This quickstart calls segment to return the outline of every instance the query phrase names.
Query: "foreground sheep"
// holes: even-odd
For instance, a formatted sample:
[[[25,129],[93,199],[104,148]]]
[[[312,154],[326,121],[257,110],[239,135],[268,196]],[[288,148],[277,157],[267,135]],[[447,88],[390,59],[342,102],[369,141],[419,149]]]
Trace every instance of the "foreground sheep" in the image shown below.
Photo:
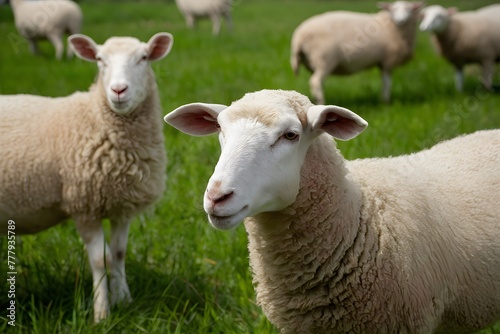
[[[60,223],[68,218],[74,219],[76,227],[86,246],[92,271],[95,298],[94,305],[94,317],[97,322],[109,314],[106,266],[111,272],[111,304],[130,301],[130,294],[125,275],[125,258],[129,225],[131,218],[158,200],[164,191],[166,162],[161,117],[161,109],[154,74],[148,62],[161,59],[169,53],[174,38],[168,33],[155,34],[146,44],[132,37],[113,37],[100,46],[86,35],[71,35],[69,41],[78,56],[89,61],[97,61],[100,70],[97,81],[88,92],[78,92],[66,97],[54,98],[29,95],[0,96],[0,141],[2,145],[2,158],[0,162],[0,208],[1,230],[5,233],[8,220],[16,221],[16,234],[36,233]],[[101,221],[104,217],[111,220],[111,250],[106,244]]]
[[[291,67],[297,75],[301,62],[313,73],[309,82],[311,92],[316,102],[322,104],[325,100],[322,84],[325,78],[331,74],[348,75],[376,66],[382,70],[383,92],[383,98],[385,102],[390,102],[391,80],[391,73],[394,68],[405,63],[412,57],[413,53],[419,11],[422,6],[420,2],[397,1],[393,3],[378,3],[384,10],[376,14],[369,14],[341,11],[329,12],[309,18],[297,27],[293,34],[291,44]]]
[[[463,91],[463,69],[466,64],[473,63],[477,63],[482,65],[482,80],[485,87],[491,90],[495,62],[500,61],[500,4],[495,4],[474,11],[464,12],[457,12],[456,8],[452,8],[446,9],[438,5],[434,5],[427,7],[423,10],[423,18],[420,26],[420,30],[434,33],[434,40],[438,50],[441,55],[454,65],[456,72],[456,87],[458,91]]]
[[[232,0],[176,0],[176,4],[179,10],[185,17],[187,26],[190,28],[194,28],[197,19],[207,17],[211,18],[212,24],[212,32],[215,36],[220,34],[221,19],[225,18],[227,24],[230,29],[232,28],[232,18],[231,14],[232,6]]]
[[[74,34],[81,32],[82,14],[80,7],[72,1],[66,0],[46,0],[40,1],[10,0],[15,20],[16,27],[20,35],[27,39],[33,54],[38,54],[37,40],[42,39],[47,39],[54,45],[56,58],[61,59],[64,51],[63,37],[65,33]],[[68,46],[67,53],[68,57],[72,56],[71,50]]]
[[[306,97],[294,92],[280,91],[261,91],[247,95],[229,106],[196,103],[182,106],[166,116],[165,121],[183,132],[197,136],[218,132],[222,148],[220,159],[208,184],[204,199],[204,208],[212,225],[220,230],[236,227],[244,217],[249,239],[250,258],[258,300],[268,318],[284,333],[430,333],[436,331],[460,333],[486,327],[500,315],[500,130],[482,131],[441,143],[432,148],[409,156],[345,161],[330,136],[343,140],[351,139],[364,130],[368,123],[352,112],[337,106],[312,105]]]

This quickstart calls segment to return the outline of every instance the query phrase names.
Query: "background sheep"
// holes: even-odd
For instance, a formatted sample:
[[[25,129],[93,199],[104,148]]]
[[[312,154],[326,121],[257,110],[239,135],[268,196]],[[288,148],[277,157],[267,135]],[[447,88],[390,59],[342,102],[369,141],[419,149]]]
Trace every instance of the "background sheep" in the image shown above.
[[[217,36],[220,32],[221,18],[225,18],[227,24],[230,29],[232,28],[232,18],[231,14],[232,6],[232,0],[176,0],[176,4],[179,10],[185,17],[187,26],[194,29],[197,19],[207,17],[211,19],[213,27],[212,28],[212,33]]]
[[[33,54],[38,54],[37,40],[42,39],[47,39],[54,45],[56,58],[61,59],[64,51],[63,37],[65,33],[72,34],[80,33],[82,21],[82,13],[80,7],[72,1],[66,0],[49,0],[39,1],[9,0],[14,14],[16,27],[20,35],[27,39],[30,49]],[[68,46],[67,53],[68,58],[72,56],[71,50]]]
[[[261,91],[246,95],[228,107],[197,103],[182,106],[166,116],[165,121],[183,132],[197,136],[219,132],[222,151],[204,196],[204,208],[212,225],[220,230],[235,227],[246,217],[245,226],[248,233],[250,257],[258,301],[269,319],[284,333],[429,333],[437,331],[459,333],[484,327],[500,317],[500,190],[500,130],[483,131],[444,142],[414,155],[391,158],[345,161],[329,136],[344,140],[351,139],[364,130],[368,123],[347,109],[336,106],[313,105],[307,98],[295,92],[279,91]]]
[[[317,103],[324,103],[325,99],[322,85],[325,78],[331,74],[348,75],[377,65],[382,70],[383,92],[383,98],[385,102],[390,102],[391,78],[391,73],[394,68],[407,62],[413,55],[414,44],[419,10],[423,5],[419,2],[397,1],[393,3],[378,3],[378,6],[385,10],[376,14],[369,14],[341,11],[329,12],[311,17],[299,25],[293,33],[291,44],[291,67],[297,75],[301,62],[313,73],[309,82],[311,92]]]
[[[458,91],[463,91],[463,67],[469,63],[478,63],[482,65],[482,82],[486,88],[491,89],[495,62],[500,61],[500,4],[495,4],[473,11],[459,13],[455,7],[446,9],[438,5],[427,6],[423,11],[423,17],[419,30],[433,32],[434,43],[440,54],[455,66],[456,72],[456,87]]]
[[[53,98],[30,95],[0,95],[0,130],[2,146],[2,158],[0,164],[0,217],[3,231],[7,231],[6,224],[9,219],[16,221],[16,234],[36,233],[60,223],[70,217],[75,221],[76,227],[86,246],[92,271],[95,297],[94,304],[94,317],[97,322],[109,313],[106,268],[111,268],[111,304],[131,300],[125,274],[125,257],[129,224],[132,217],[156,201],[164,191],[166,161],[161,119],[161,111],[154,74],[148,62],[161,59],[169,53],[174,39],[169,33],[157,33],[146,44],[132,37],[113,37],[100,46],[86,35],[71,35],[68,40],[80,58],[98,63],[100,71],[97,82],[91,86],[89,92],[78,92],[66,97]],[[111,250],[106,244],[101,222],[105,217],[111,220]]]

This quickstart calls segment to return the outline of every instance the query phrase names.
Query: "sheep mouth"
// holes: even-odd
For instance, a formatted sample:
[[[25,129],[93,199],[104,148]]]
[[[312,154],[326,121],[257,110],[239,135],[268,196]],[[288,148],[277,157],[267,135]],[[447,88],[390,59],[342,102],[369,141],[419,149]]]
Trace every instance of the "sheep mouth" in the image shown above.
[[[242,209],[235,213],[230,215],[222,215],[208,214],[209,221],[212,226],[218,229],[227,230],[233,228],[237,226],[248,216],[249,210],[248,205],[245,205]]]

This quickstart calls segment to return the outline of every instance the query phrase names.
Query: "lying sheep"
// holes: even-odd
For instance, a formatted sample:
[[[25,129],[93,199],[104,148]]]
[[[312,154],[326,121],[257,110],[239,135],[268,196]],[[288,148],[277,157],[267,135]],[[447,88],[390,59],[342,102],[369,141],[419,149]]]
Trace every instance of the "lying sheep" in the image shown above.
[[[19,34],[26,38],[33,54],[38,54],[37,40],[42,39],[47,39],[54,45],[56,58],[60,60],[62,57],[64,48],[63,41],[63,37],[65,33],[72,34],[80,33],[82,21],[82,13],[80,7],[75,2],[67,0],[48,0],[40,1],[10,0],[11,6],[14,14],[15,24]],[[68,58],[72,56],[72,51],[68,46],[67,53]]]
[[[369,14],[341,11],[329,12],[311,17],[299,25],[294,32],[291,41],[291,67],[297,75],[301,62],[313,73],[309,81],[311,93],[316,102],[322,104],[325,100],[322,84],[325,79],[329,74],[348,75],[377,65],[382,71],[383,91],[383,98],[385,102],[390,102],[391,78],[392,69],[405,63],[412,57],[413,53],[419,11],[422,6],[420,2],[397,1],[393,3],[379,3],[379,7],[385,10],[375,14]]]
[[[408,156],[345,161],[330,137],[348,141],[364,130],[368,123],[354,113],[339,106],[312,105],[306,97],[295,92],[266,90],[246,95],[229,106],[196,103],[183,106],[168,114],[165,121],[185,133],[197,136],[219,132],[222,152],[204,195],[204,208],[212,225],[220,229],[234,228],[244,219],[249,241],[250,258],[258,300],[268,318],[284,333],[429,333],[437,331],[456,333],[475,330],[487,326],[500,316],[500,130],[482,131],[441,143],[430,149]]]
[[[29,95],[0,95],[0,140],[2,144],[2,158],[0,162],[0,204],[1,231],[6,231],[7,220],[16,221],[16,234],[37,233],[70,218],[75,221],[76,227],[86,246],[92,271],[94,291],[94,317],[96,322],[106,317],[109,311],[106,267],[111,271],[111,303],[128,302],[131,298],[125,275],[125,257],[129,224],[133,216],[147,208],[162,196],[164,190],[166,162],[161,117],[161,108],[154,74],[149,63],[164,57],[169,53],[173,42],[172,34],[158,33],[145,44],[132,37],[112,37],[101,46],[85,35],[71,35],[68,40],[78,56],[84,60],[98,62],[99,76],[88,92],[78,92],[66,97],[53,98]],[[111,220],[111,250],[106,244],[101,221],[104,217]]]
[[[463,91],[463,69],[466,64],[473,63],[478,63],[482,65],[482,80],[485,87],[491,90],[495,62],[500,61],[500,4],[495,4],[474,11],[460,12],[455,8],[446,9],[438,5],[434,5],[424,8],[422,21],[420,25],[420,30],[434,33],[434,43],[441,55],[454,65],[456,72],[456,87],[458,91]]]
[[[194,28],[197,19],[207,17],[211,18],[212,24],[212,31],[213,35],[220,35],[221,18],[225,18],[227,24],[230,29],[232,28],[232,18],[231,14],[232,6],[232,0],[176,0],[176,4],[179,10],[185,17],[187,26],[190,28]]]

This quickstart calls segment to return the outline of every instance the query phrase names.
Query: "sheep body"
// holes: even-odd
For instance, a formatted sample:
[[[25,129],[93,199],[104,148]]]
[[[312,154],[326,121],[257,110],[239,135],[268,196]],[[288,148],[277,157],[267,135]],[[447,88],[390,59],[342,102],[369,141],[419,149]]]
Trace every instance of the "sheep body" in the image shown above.
[[[68,96],[55,98],[29,95],[0,95],[0,139],[2,143],[0,169],[0,217],[3,231],[7,231],[6,226],[8,220],[16,221],[16,234],[35,233],[72,218],[87,248],[94,282],[94,320],[99,321],[109,314],[106,268],[111,271],[111,304],[131,301],[125,274],[125,256],[129,226],[132,216],[147,209],[162,196],[165,186],[166,158],[162,128],[160,120],[161,110],[154,74],[148,62],[162,58],[169,52],[173,38],[169,33],[158,33],[147,44],[130,37],[109,38],[103,45],[98,45],[85,35],[71,35],[70,41],[80,57],[90,61],[97,61],[100,69],[98,79],[87,92],[77,92]],[[101,220],[109,217],[111,224],[111,249],[106,245]]]
[[[187,26],[190,28],[194,28],[197,19],[207,17],[211,19],[213,27],[212,28],[212,33],[217,36],[220,32],[221,18],[225,18],[226,22],[231,29],[232,25],[232,18],[231,14],[232,6],[232,0],[176,0],[176,4],[179,10],[185,17]]]
[[[475,11],[458,12],[454,9],[446,9],[438,5],[426,7],[423,12],[424,16],[420,26],[420,30],[433,32],[433,40],[438,52],[454,66],[456,70],[456,87],[459,91],[463,90],[463,68],[466,64],[475,63],[481,64],[483,72],[482,75],[482,82],[486,88],[491,89],[495,62],[500,61],[500,4],[495,4],[481,8]]]
[[[54,46],[57,60],[62,58],[64,48],[63,37],[65,33],[72,34],[80,33],[82,22],[82,13],[79,5],[72,1],[66,0],[44,0],[38,1],[12,0],[10,1],[14,15],[16,27],[20,35],[27,39],[31,50],[34,54],[38,53],[37,40],[42,39],[48,39]],[[72,51],[68,46],[67,53],[68,57],[72,56]]]
[[[404,64],[412,57],[417,23],[417,12],[422,4],[399,1],[389,5],[384,5],[385,10],[375,14],[370,14],[340,11],[329,12],[311,17],[299,25],[293,33],[291,43],[291,66],[296,74],[302,62],[313,74],[310,79],[310,90],[317,103],[325,103],[322,85],[325,78],[330,74],[347,75],[375,66],[379,67],[382,71],[384,88],[383,97],[386,102],[390,100],[391,73],[394,68]],[[394,15],[403,10],[402,19]]]
[[[213,226],[223,229],[236,226],[244,216],[249,240],[250,263],[253,271],[257,298],[267,317],[284,333],[425,333],[444,332],[463,333],[483,328],[500,318],[500,190],[500,130],[481,131],[440,143],[429,149],[406,156],[345,161],[329,135],[345,140],[352,138],[367,125],[356,115],[336,106],[314,106],[303,96],[294,92],[262,91],[247,95],[227,108],[196,104],[180,107],[164,118],[172,125],[189,134],[200,135],[221,130],[222,153],[206,189],[204,207]],[[202,114],[208,121],[203,132],[199,120]],[[290,132],[300,134],[287,139],[283,137]],[[217,120],[218,126],[208,125]]]

